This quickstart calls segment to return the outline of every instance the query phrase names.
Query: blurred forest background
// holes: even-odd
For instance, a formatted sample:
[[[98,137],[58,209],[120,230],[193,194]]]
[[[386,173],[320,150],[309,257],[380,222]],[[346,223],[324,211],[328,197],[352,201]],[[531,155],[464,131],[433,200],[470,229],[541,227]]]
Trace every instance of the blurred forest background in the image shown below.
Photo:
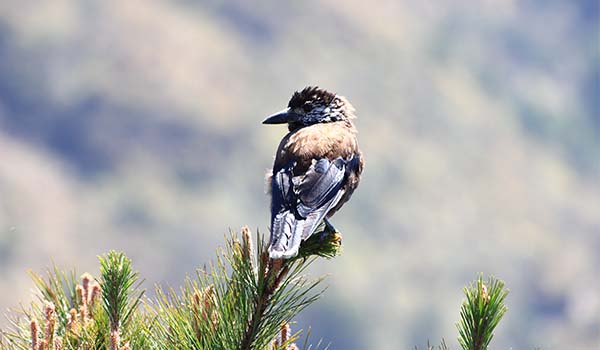
[[[599,349],[600,333],[600,66],[598,1],[344,1],[307,1],[284,4],[277,1],[137,1],[1,0],[0,5],[0,309],[29,300],[28,267],[39,273],[54,260],[59,266],[97,273],[97,255],[112,249],[125,250],[152,290],[154,282],[178,286],[186,276],[211,259],[228,228],[239,229],[244,223],[268,233],[268,199],[264,193],[264,175],[285,128],[259,124],[266,115],[283,108],[294,90],[315,84],[347,96],[357,109],[360,141],[367,163],[363,181],[351,202],[332,220],[344,235],[344,254],[332,261],[320,261],[310,270],[313,275],[332,273],[325,298],[305,313],[294,328],[312,326],[313,338],[332,342],[332,349],[407,349],[443,338],[456,348],[456,324],[463,286],[481,272],[503,278],[511,290],[508,313],[496,332],[495,349]]]

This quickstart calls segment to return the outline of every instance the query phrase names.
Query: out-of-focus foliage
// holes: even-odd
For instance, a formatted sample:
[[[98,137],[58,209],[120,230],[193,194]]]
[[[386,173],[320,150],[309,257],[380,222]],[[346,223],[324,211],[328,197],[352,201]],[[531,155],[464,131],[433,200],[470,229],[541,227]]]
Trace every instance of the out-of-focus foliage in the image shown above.
[[[90,270],[95,266],[94,256],[111,249],[125,250],[149,281],[176,283],[202,263],[220,240],[224,222],[235,227],[249,222],[265,230],[268,224],[268,199],[263,194],[263,176],[284,128],[260,126],[264,116],[283,107],[294,90],[314,83],[345,95],[357,107],[359,135],[367,163],[363,181],[352,201],[332,220],[344,236],[344,254],[333,262],[316,264],[316,270],[332,272],[331,287],[321,306],[310,311],[299,325],[312,324],[313,337],[333,342],[338,349],[402,348],[453,335],[459,289],[476,273],[501,275],[511,286],[510,310],[494,337],[495,348],[595,348],[600,324],[600,214],[600,103],[597,1],[432,1],[306,1],[293,4],[207,1],[0,1],[0,309],[5,309],[28,296],[24,269],[41,270],[52,256],[58,264]]]

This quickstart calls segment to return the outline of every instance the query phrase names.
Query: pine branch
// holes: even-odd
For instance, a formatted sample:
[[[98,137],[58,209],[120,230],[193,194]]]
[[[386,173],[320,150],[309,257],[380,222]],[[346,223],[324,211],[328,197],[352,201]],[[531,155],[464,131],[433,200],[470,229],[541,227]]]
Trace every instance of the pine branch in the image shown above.
[[[291,267],[297,264],[301,267],[307,260],[310,256],[318,256],[326,258],[332,258],[339,255],[341,246],[341,235],[337,232],[329,231],[327,227],[323,225],[324,230],[311,236],[308,240],[303,242],[299,250],[298,256],[293,259],[288,260],[280,259],[273,260],[268,258],[268,252],[264,249],[261,255],[261,269],[259,273],[259,280],[257,300],[254,306],[255,311],[250,320],[240,347],[241,350],[251,350],[253,339],[257,333],[257,330],[263,321],[264,316],[273,294],[280,286],[281,282],[287,275]]]
[[[507,310],[504,301],[509,292],[504,287],[504,283],[491,276],[485,284],[481,275],[472,286],[464,288],[466,299],[462,304],[460,314],[461,318],[457,326],[459,333],[458,340],[463,350],[487,350],[493,336],[493,331]]]
[[[216,261],[206,269],[198,272],[197,278],[187,280],[186,284],[179,294],[172,290],[157,289],[158,302],[151,307],[157,318],[157,324],[153,331],[153,335],[161,350],[188,350],[225,349],[260,350],[271,349],[271,343],[280,334],[282,326],[288,323],[307,306],[317,300],[322,292],[316,290],[322,280],[309,281],[303,275],[305,270],[318,254],[318,244],[311,243],[310,251],[316,254],[304,252],[305,256],[290,260],[272,260],[268,258],[267,248],[260,234],[256,239],[256,251],[253,246],[249,230],[245,227],[240,241],[235,234],[231,234],[224,249],[219,250]],[[339,248],[339,236],[329,235],[320,241],[320,246],[332,257]],[[297,334],[286,336],[289,340],[297,339]]]
[[[293,308],[297,308],[292,316],[298,313],[305,307],[318,299],[322,292],[312,296],[308,296],[308,292],[317,286],[323,279],[319,279],[309,286],[307,291],[301,292],[293,284],[296,279],[314,260],[315,256],[331,258],[339,254],[341,246],[341,235],[337,232],[331,232],[326,229],[315,234],[302,244],[297,257],[289,260],[279,259],[268,259],[268,253],[266,247],[261,248],[261,267],[258,280],[258,289],[259,293],[256,297],[256,302],[254,306],[255,311],[250,320],[243,340],[240,345],[241,350],[263,349],[265,344],[258,341],[262,335],[259,331],[261,327],[269,329],[269,335],[263,339],[270,341],[278,330],[277,326],[281,327],[290,321],[291,317],[277,317],[277,308],[282,306],[283,310],[288,302],[300,302]],[[302,281],[299,285],[305,284]]]
[[[101,275],[102,298],[104,309],[108,317],[110,324],[110,331],[109,350],[119,350],[121,345],[121,325],[127,323],[137,309],[144,291],[140,291],[136,292],[138,277],[138,273],[132,270],[131,260],[127,258],[124,254],[112,251],[104,256],[99,258]]]
[[[258,297],[256,304],[254,307],[255,311],[248,325],[244,338],[241,343],[240,350],[251,350],[253,340],[263,318],[266,310],[268,306],[269,300],[275,290],[289,271],[289,262],[282,259],[278,259],[276,260],[269,260],[267,271],[264,279],[262,279],[264,285],[260,285]],[[266,259],[268,253],[264,251],[262,260]]]

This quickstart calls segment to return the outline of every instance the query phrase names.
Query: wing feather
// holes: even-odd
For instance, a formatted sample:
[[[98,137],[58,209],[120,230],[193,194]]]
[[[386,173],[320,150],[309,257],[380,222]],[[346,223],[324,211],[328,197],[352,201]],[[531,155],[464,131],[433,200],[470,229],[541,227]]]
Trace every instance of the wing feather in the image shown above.
[[[294,176],[294,168],[296,163],[290,162],[276,171],[273,175],[272,188],[272,208],[271,240],[269,249],[271,257],[281,257],[288,258],[296,255],[301,241],[307,239],[314,231],[326,215],[340,200],[344,193],[343,189],[348,177],[348,165],[353,166],[353,157],[347,160],[339,157],[331,161],[325,158],[315,159],[305,174]]]

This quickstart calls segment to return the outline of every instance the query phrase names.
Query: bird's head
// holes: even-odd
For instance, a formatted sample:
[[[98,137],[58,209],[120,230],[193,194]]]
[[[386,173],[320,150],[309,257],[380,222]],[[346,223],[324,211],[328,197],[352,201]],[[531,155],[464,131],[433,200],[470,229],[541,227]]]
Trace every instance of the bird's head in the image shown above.
[[[303,127],[319,123],[325,123],[343,121],[350,123],[351,119],[355,118],[353,106],[344,97],[317,87],[307,87],[301,91],[296,91],[291,98],[287,108],[266,118],[262,124],[280,124],[287,123],[290,131]]]

